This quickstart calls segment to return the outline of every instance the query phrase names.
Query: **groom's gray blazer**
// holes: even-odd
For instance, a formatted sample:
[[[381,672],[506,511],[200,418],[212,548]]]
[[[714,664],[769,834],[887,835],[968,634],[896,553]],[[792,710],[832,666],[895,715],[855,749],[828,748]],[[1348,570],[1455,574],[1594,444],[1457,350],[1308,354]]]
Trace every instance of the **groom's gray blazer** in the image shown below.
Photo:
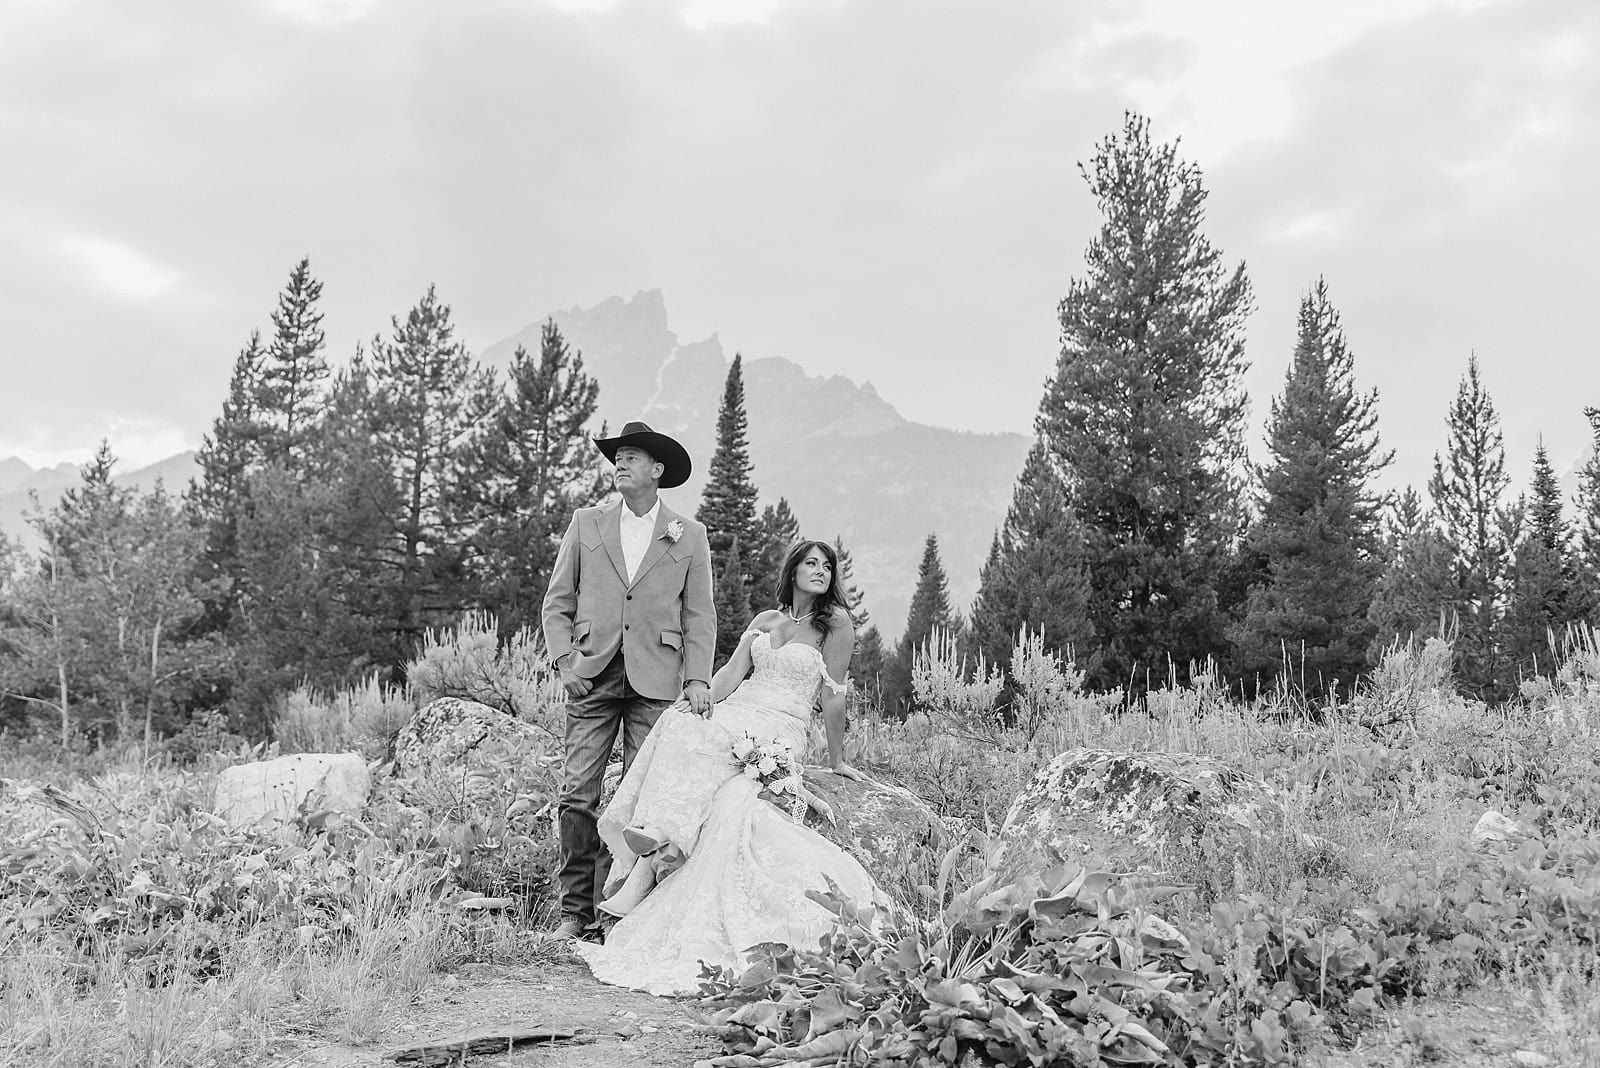
[[[678,698],[686,681],[710,682],[716,632],[709,547],[704,525],[676,514],[661,501],[654,536],[632,583],[628,583],[621,545],[620,500],[610,505],[578,509],[562,540],[543,604],[542,621],[548,653],[553,663],[569,650],[576,652],[570,667],[581,677],[594,678],[621,650],[629,684],[643,697],[667,700]],[[667,531],[673,523],[681,524],[681,535],[674,542]]]

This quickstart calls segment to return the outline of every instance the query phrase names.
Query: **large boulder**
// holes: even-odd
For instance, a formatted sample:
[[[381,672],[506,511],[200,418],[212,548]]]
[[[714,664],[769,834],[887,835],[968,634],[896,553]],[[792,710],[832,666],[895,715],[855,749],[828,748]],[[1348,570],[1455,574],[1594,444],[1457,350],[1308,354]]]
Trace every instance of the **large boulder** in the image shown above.
[[[992,886],[1037,877],[1059,865],[1150,873],[1219,890],[1226,889],[1245,850],[1283,843],[1285,810],[1271,786],[1214,758],[1193,754],[1135,753],[1077,749],[1058,754],[1015,798],[987,864]]]
[[[836,822],[830,825],[813,811],[807,815],[807,825],[854,857],[886,891],[903,898],[914,892],[914,883],[933,882],[945,829],[940,819],[928,805],[903,787],[876,780],[858,781],[819,767],[807,767],[804,772],[807,788],[830,805]]]
[[[450,848],[460,862],[455,877],[467,888],[491,895],[518,894],[532,902],[546,891],[555,853],[553,829],[563,758],[561,746],[545,729],[477,702],[449,697],[433,700],[418,710],[396,736],[389,776],[381,785],[381,805],[377,819],[410,823],[412,830]]]
[[[272,831],[292,823],[303,814],[332,813],[347,817],[359,816],[366,804],[371,787],[371,778],[366,761],[358,754],[296,754],[229,767],[217,777],[212,810],[233,827]]]

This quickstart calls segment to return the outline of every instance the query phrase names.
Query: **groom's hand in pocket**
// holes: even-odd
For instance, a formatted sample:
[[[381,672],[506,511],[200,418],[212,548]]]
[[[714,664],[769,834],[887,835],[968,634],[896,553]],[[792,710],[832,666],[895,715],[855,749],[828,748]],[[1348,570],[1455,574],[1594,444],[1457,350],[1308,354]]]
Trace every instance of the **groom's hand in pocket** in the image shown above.
[[[581,697],[590,692],[593,687],[593,682],[577,675],[570,667],[570,655],[564,658],[557,664],[561,684],[569,697]]]

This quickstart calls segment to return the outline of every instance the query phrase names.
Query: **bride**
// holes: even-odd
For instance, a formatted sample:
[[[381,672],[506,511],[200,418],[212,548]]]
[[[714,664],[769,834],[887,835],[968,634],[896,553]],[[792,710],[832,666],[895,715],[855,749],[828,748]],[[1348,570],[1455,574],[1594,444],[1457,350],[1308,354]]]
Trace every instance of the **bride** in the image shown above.
[[[865,778],[842,760],[845,678],[854,638],[832,546],[809,540],[789,551],[780,580],[780,609],[759,614],[712,683],[713,710],[705,720],[676,705],[663,712],[598,823],[612,858],[613,877],[600,909],[622,917],[601,945],[579,943],[576,948],[600,980],[666,994],[693,990],[698,984],[701,962],[737,967],[749,947],[766,941],[810,948],[831,929],[832,915],[804,895],[811,889],[826,890],[830,879],[845,895],[864,902],[881,897],[871,878],[855,860],[763,799],[761,783],[738,773],[733,746],[744,739],[787,748],[803,762],[813,705],[820,694],[830,767],[842,776]],[[827,819],[827,805],[806,793],[807,801]]]

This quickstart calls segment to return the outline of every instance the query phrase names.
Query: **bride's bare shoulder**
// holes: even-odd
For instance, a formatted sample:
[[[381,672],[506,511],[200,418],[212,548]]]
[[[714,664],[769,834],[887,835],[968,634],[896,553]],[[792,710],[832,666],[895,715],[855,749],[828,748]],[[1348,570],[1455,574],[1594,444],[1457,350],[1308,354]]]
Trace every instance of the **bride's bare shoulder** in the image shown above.
[[[783,617],[783,613],[775,608],[758,613],[751,621],[747,628],[747,632],[770,631]]]

